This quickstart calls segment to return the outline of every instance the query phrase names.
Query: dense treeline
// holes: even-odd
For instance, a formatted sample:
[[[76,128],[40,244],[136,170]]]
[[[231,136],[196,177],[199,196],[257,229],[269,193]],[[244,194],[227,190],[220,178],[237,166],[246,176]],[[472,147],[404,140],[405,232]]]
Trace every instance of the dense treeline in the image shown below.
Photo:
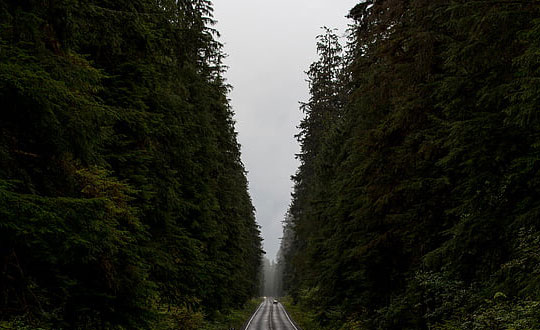
[[[261,244],[234,129],[232,114],[226,96],[228,89],[222,78],[222,52],[213,29],[212,6],[209,0],[49,0],[0,0],[0,326],[5,328],[104,329],[200,329],[203,315],[212,315],[223,309],[241,305],[258,290],[258,274],[261,257]]]
[[[455,329],[539,329],[540,324],[540,4],[536,1],[491,0],[370,0],[358,4],[349,14],[353,20],[348,45],[343,51],[336,36],[330,29],[318,38],[319,59],[308,70],[311,98],[302,108],[306,115],[300,126],[301,165],[295,177],[295,191],[286,224],[283,245],[286,289],[295,301],[313,309],[318,323],[331,329]]]
[[[277,298],[282,296],[282,281],[281,276],[283,272],[280,268],[283,264],[274,261],[264,257],[262,263],[260,294],[261,297],[273,297]]]

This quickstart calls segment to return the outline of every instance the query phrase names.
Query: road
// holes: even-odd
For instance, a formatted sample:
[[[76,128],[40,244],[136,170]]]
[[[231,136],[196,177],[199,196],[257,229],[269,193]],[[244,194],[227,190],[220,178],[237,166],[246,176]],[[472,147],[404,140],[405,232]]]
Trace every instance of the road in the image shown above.
[[[301,330],[295,326],[285,310],[285,309],[281,303],[273,304],[273,298],[266,297],[248,322],[246,326],[245,330]]]

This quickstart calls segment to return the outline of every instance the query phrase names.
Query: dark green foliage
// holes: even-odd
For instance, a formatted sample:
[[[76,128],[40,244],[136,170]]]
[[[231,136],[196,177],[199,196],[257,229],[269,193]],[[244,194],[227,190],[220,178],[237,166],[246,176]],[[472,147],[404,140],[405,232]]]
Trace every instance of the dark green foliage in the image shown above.
[[[186,329],[201,327],[198,311],[211,315],[219,310],[241,305],[256,292],[261,251],[260,240],[234,129],[234,124],[226,96],[228,88],[222,78],[221,47],[214,37],[211,2],[206,0],[158,1],[61,0],[57,1],[6,1],[0,1],[0,210],[0,323],[72,329],[150,328],[165,324]]]
[[[354,23],[349,48],[341,61],[325,62],[327,54],[337,48],[324,40],[335,40],[331,33],[319,38],[321,59],[309,71],[312,99],[302,108],[309,109],[301,126],[302,162],[296,178],[296,186],[284,237],[285,283],[294,299],[305,305],[314,300],[318,322],[333,329],[348,323],[352,328],[411,329],[468,329],[505,328],[528,329],[539,327],[538,310],[540,296],[538,266],[539,207],[538,158],[539,133],[538,118],[539,31],[540,5],[533,1],[422,1],[381,0],[359,3],[351,12]],[[320,106],[327,95],[315,86],[326,85],[324,71],[341,72],[324,91],[340,97],[327,107]],[[328,63],[330,70],[320,63]]]

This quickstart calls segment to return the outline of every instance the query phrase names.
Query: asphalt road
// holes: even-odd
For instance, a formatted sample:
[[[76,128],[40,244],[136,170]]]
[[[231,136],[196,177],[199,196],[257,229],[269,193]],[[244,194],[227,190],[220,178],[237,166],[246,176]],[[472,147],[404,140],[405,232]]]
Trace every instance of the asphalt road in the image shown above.
[[[273,298],[269,298],[267,297],[261,304],[248,322],[246,326],[245,330],[301,330],[295,326],[285,310],[285,309],[281,303],[273,304]]]

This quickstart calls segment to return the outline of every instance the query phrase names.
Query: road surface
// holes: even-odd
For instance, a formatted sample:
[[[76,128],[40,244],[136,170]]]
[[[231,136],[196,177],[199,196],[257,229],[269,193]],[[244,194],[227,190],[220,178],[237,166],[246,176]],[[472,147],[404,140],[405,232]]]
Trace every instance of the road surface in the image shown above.
[[[273,298],[266,297],[250,319],[246,325],[245,330],[300,330],[292,321],[281,303],[273,304]]]

